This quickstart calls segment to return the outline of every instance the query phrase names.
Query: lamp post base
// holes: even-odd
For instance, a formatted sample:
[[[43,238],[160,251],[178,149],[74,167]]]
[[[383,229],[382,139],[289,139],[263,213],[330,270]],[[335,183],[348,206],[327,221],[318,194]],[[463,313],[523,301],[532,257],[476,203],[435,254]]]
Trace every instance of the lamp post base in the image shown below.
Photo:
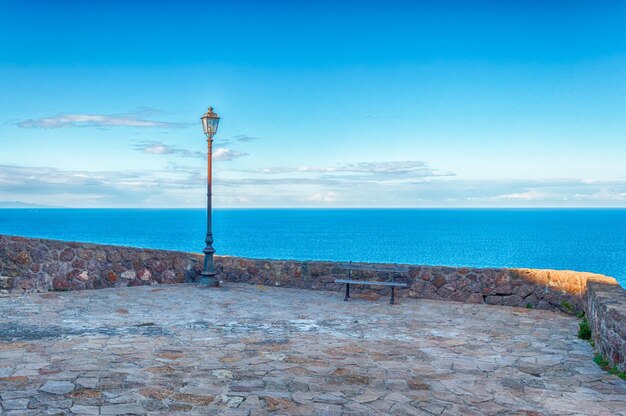
[[[200,279],[198,283],[198,287],[219,287],[219,282],[215,277],[215,275],[206,275],[202,274]]]

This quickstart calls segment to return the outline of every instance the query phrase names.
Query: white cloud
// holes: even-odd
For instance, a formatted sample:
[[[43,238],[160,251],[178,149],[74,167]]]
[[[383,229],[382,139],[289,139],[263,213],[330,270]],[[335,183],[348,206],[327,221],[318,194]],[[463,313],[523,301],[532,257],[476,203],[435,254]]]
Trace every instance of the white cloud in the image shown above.
[[[493,199],[514,200],[522,200],[527,201],[534,200],[538,200],[550,198],[551,195],[548,193],[535,190],[529,190],[524,192],[507,194],[497,196]]]
[[[597,192],[585,194],[575,194],[573,198],[584,201],[626,201],[626,192],[615,192],[608,189],[603,189]]]
[[[241,134],[233,137],[236,140],[242,142],[247,142],[254,141],[259,139],[258,137],[246,135],[245,134]]]
[[[236,151],[226,148],[216,148],[213,152],[213,159],[219,161],[230,161],[237,158],[249,155],[246,153]]]
[[[199,151],[194,151],[173,145],[171,145],[158,141],[141,141],[133,145],[134,149],[148,154],[161,155],[174,155],[184,157],[206,158],[206,154]]]
[[[392,182],[411,180],[419,180],[424,178],[448,176],[454,176],[455,174],[451,172],[441,171],[430,168],[424,161],[399,161],[395,162],[367,162],[343,164],[328,167],[318,166],[282,167],[270,167],[244,171],[248,173],[267,175],[292,174],[301,174],[305,175],[324,174],[323,178],[330,180],[335,179],[339,180],[344,179],[348,181],[353,180],[357,180],[361,182],[367,181]]]
[[[29,119],[15,122],[14,124],[22,128],[41,128],[46,129],[76,127],[104,127],[108,128],[113,127],[126,127],[147,128],[156,127],[167,128],[186,127],[187,123],[180,123],[160,121],[148,120],[140,116],[142,113],[126,113],[109,115],[99,114],[64,114],[36,119]]]
[[[322,192],[316,193],[307,198],[304,199],[308,201],[328,203],[337,202],[339,194],[336,192],[330,191],[328,192]]]
[[[181,195],[189,196],[195,193],[198,197],[198,203],[202,202],[202,194],[206,181],[204,174],[201,168],[196,171],[190,170],[175,171],[171,170],[97,171],[81,171],[65,170],[46,167],[31,167],[0,164],[0,201],[19,200],[48,205],[86,207],[97,206],[150,206],[150,200],[158,206],[180,206]]]
[[[149,145],[142,149],[143,153],[156,154],[165,154],[169,153],[168,148],[167,146],[160,144],[151,144],[153,145]]]
[[[134,144],[134,149],[148,154],[161,155],[172,155],[184,157],[190,157],[206,159],[207,155],[205,152],[199,151],[194,151],[177,146],[168,144],[158,141],[142,141]],[[249,154],[222,147],[213,149],[213,160],[218,161],[229,161]]]

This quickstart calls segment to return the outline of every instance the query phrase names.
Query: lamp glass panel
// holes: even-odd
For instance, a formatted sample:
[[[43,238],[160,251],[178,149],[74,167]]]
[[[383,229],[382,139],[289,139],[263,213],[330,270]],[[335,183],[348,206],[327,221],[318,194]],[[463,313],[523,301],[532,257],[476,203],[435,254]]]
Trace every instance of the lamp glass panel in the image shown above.
[[[201,118],[204,134],[207,135],[209,134],[208,128],[209,130],[208,121],[208,117],[203,117]]]
[[[208,127],[210,131],[210,134],[213,135],[216,133],[218,126],[219,122],[219,118],[208,118]]]

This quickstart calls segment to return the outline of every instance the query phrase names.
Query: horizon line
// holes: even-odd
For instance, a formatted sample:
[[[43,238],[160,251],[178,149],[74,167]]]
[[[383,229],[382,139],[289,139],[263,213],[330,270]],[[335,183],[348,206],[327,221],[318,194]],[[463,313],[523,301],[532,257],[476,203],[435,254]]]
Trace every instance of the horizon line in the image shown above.
[[[351,206],[322,207],[318,206],[290,206],[286,207],[282,206],[245,207],[228,206],[224,207],[213,207],[213,210],[220,210],[225,209],[232,210],[236,209],[241,210],[283,209],[287,210],[308,209],[330,210],[335,209],[355,209],[372,210],[383,209],[387,210],[392,209],[396,209],[400,210],[405,209],[417,210],[424,209],[447,209],[451,210],[460,209],[612,209],[621,210],[626,209],[626,206],[456,206],[452,207],[446,206]],[[18,210],[34,210],[77,209],[97,209],[152,210],[165,210],[169,209],[176,210],[205,210],[207,207],[112,207],[75,207],[53,206],[38,206],[34,207],[0,207],[0,211],[9,209]]]

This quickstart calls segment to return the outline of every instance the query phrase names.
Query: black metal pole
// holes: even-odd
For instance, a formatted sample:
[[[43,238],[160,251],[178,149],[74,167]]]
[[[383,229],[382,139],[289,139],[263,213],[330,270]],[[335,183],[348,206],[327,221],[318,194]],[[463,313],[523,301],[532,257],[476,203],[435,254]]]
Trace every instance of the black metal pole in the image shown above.
[[[219,285],[219,281],[215,278],[216,274],[214,264],[214,257],[215,249],[213,248],[212,219],[212,141],[213,143],[212,137],[207,138],[208,146],[207,185],[207,230],[205,240],[206,245],[202,252],[205,254],[204,261],[204,265],[199,284],[202,286],[206,286],[215,287]]]

